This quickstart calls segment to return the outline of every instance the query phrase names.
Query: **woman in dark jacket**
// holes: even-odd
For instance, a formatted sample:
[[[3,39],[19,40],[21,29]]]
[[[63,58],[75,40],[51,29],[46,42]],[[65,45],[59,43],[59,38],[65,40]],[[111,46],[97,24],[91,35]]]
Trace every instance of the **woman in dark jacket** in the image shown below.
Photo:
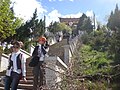
[[[39,45],[35,47],[35,48],[32,54],[33,57],[37,57],[36,56],[40,58],[38,58],[39,60],[39,64],[38,62],[37,67],[36,65],[33,69],[33,74],[34,78],[33,83],[33,89],[36,90],[38,89],[36,88],[43,86],[45,83],[45,79],[44,81],[45,75],[44,77],[45,71],[43,67],[44,61],[45,56],[49,50],[49,46],[45,37],[41,36],[43,37],[40,37],[38,41],[39,43]],[[40,79],[37,78],[40,76]]]

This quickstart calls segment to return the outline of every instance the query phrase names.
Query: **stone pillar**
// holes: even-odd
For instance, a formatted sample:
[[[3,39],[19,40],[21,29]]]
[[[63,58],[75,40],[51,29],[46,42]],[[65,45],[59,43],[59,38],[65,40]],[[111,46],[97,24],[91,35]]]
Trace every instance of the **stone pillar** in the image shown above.
[[[54,85],[55,85],[57,77],[56,76],[55,72],[52,70],[56,70],[56,66],[55,68],[56,64],[56,60],[55,57],[50,57],[52,58],[47,59],[49,58],[45,59],[47,69],[46,67],[45,72],[46,84],[48,88],[51,88],[53,84]],[[48,69],[48,67],[49,67],[49,68]]]
[[[64,71],[68,69],[67,68],[66,64],[64,64],[64,63],[59,57],[55,56],[51,56],[49,57],[45,57],[45,61],[46,65],[45,72],[46,83],[47,87],[51,90],[58,90],[56,89],[55,88],[56,83],[60,82],[62,78],[63,74],[60,74],[66,72]]]
[[[70,56],[70,48],[69,47],[71,46],[67,45],[64,45],[64,61],[67,66],[69,64]]]

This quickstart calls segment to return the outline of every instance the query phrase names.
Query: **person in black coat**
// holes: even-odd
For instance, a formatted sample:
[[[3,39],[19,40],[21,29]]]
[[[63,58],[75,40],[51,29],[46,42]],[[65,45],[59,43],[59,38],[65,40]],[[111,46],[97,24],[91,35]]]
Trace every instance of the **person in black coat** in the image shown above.
[[[38,41],[39,45],[36,46],[32,54],[33,57],[38,57],[39,61],[38,64],[34,67],[33,68],[33,77],[34,75],[33,84],[33,89],[36,90],[37,90],[37,88],[42,86],[45,85],[45,79],[44,81],[45,77],[44,75],[45,73],[44,64],[44,60],[45,56],[49,50],[49,46],[45,37],[41,36],[43,37],[40,37]]]

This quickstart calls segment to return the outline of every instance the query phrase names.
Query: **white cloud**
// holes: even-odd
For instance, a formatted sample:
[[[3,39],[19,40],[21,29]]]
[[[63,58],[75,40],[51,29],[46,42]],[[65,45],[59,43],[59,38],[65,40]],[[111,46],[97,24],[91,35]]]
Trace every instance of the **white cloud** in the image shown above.
[[[47,16],[46,14],[46,26],[47,26],[52,22],[58,21],[57,22],[59,21],[59,17],[61,17],[61,14],[57,11],[59,10],[55,10],[51,11]]]
[[[19,17],[23,18],[25,21],[30,19],[32,16],[36,8],[37,8],[37,10],[39,18],[43,18],[43,14],[44,16],[46,14],[46,27],[47,26],[52,22],[58,21],[57,22],[59,21],[59,17],[70,18],[70,17],[73,18],[77,18],[81,17],[82,13],[81,12],[75,13],[77,14],[72,14],[62,15],[59,11],[55,9],[47,14],[46,13],[48,11],[42,7],[41,3],[35,0],[12,0],[12,2],[15,2],[14,7],[15,14]],[[92,11],[87,11],[86,14],[88,16],[92,16]],[[56,1],[54,0],[48,0],[51,1]],[[70,0],[72,1],[74,0]]]
[[[32,16],[36,8],[37,8],[37,12],[39,16],[45,12],[47,12],[47,10],[46,10],[42,7],[41,3],[35,0],[12,0],[10,1],[15,2],[14,5],[14,9],[16,16],[23,18],[25,21],[30,19]]]
[[[83,13],[79,12],[75,14],[62,15],[62,17],[67,18],[79,18],[83,15],[81,14]]]
[[[93,11],[91,10],[92,11],[87,11],[86,14],[87,16],[92,17],[93,17]]]

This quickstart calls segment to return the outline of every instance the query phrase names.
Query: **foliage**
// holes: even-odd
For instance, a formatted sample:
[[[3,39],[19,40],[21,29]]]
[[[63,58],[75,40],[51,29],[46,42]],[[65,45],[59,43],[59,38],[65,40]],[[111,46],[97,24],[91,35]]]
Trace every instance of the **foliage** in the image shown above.
[[[71,28],[64,23],[63,23],[53,22],[55,23],[50,23],[52,24],[48,27],[49,31],[55,33],[61,31],[65,32],[69,32],[69,33],[73,30]]]
[[[33,18],[32,16],[31,20],[28,21],[24,24],[18,29],[15,31],[17,32],[15,36],[16,36],[17,40],[27,41],[25,40],[27,39],[28,40],[30,38],[34,39],[34,40],[38,37],[44,34],[45,30],[44,21],[42,19],[38,20],[37,17],[37,8],[33,14]]]
[[[91,34],[86,33],[83,35],[82,35],[81,39],[82,37],[82,41],[83,43],[91,46],[93,50],[102,51],[103,52],[109,49],[110,41],[110,36],[111,38],[109,31],[108,31],[103,27],[101,28],[100,29],[90,33]]]
[[[3,47],[1,45],[0,47],[0,55],[1,55],[3,51]]]
[[[109,37],[110,39],[109,32],[107,32],[103,30],[96,30],[98,31],[94,31],[94,34],[91,40],[90,39],[90,44],[94,50],[100,51],[104,51],[103,52],[107,50],[108,50],[109,44],[110,44]]]
[[[90,44],[90,42],[93,37],[93,35],[91,34],[85,33],[81,36],[82,42],[84,44],[88,44],[86,45]]]
[[[110,65],[111,59],[110,61],[107,57],[107,51],[106,53],[104,52],[99,52],[95,50],[91,50],[93,49],[88,45],[82,45],[82,47],[78,49],[78,47],[76,52],[77,53],[75,53],[73,58],[72,59],[72,68],[67,72],[65,77],[63,79],[61,83],[60,88],[62,90],[69,90],[67,89],[74,90],[88,90],[86,89],[91,90],[106,90],[108,87],[108,83],[105,79],[105,77],[97,76],[97,74],[102,75],[109,75],[109,74],[111,70]]]
[[[13,10],[13,7],[10,7],[11,3],[10,4],[10,0],[1,0],[0,5],[0,34],[1,38],[0,36],[0,41],[2,41],[7,38],[7,37],[12,36],[15,34],[15,29],[19,27],[17,26],[20,26],[21,20],[19,18],[15,17]]]
[[[91,50],[93,49],[89,46],[85,46],[87,45],[83,46],[80,50],[80,56],[81,54],[80,59],[81,59],[83,63],[82,66],[84,66],[84,68],[83,73],[89,75],[89,74],[102,73],[108,73],[106,72],[110,70],[107,68],[108,69],[103,68],[106,66],[108,67],[110,62],[110,60],[108,60],[107,55],[107,53],[99,52],[95,50]]]
[[[87,33],[91,33],[93,30],[93,26],[91,21],[89,17],[87,17],[84,13],[80,18],[80,19],[77,26],[77,30],[86,31]]]
[[[119,25],[120,21],[120,11],[118,7],[118,5],[116,5],[116,7],[114,11],[115,12],[111,11],[111,14],[108,20],[107,26],[112,30],[114,31],[118,28],[120,28],[120,23]]]
[[[120,21],[120,11],[118,7],[118,5],[116,5],[116,7],[113,13],[113,11],[112,11],[110,16],[108,20],[107,26],[109,27],[107,28],[110,28],[112,35],[111,33],[110,43],[109,54],[111,54],[113,56],[114,60],[114,64],[119,64],[120,62],[120,54],[119,56],[120,50],[120,23],[119,25]]]
[[[38,37],[42,36],[45,32],[45,20],[40,19],[40,21],[37,17],[37,9],[35,9],[35,13],[34,11],[33,16],[30,20],[26,21],[26,23],[21,25],[21,27],[17,29],[16,30],[16,34],[14,36],[15,39],[18,40],[22,41],[25,45],[24,47],[28,52],[28,45],[30,45],[30,43],[36,44],[36,42],[38,38]]]

